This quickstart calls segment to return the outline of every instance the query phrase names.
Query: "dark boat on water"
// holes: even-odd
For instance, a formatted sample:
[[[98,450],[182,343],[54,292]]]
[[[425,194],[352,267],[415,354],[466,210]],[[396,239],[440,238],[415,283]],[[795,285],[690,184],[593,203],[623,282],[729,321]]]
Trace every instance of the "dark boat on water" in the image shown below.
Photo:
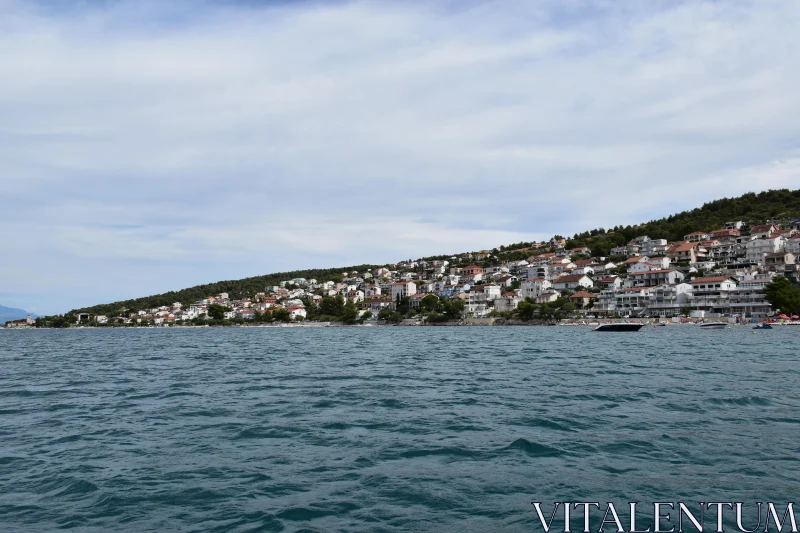
[[[773,327],[769,324],[765,324],[758,325],[753,328],[754,329],[773,329]]]
[[[602,324],[596,327],[593,331],[619,332],[628,331],[637,331],[644,327],[644,324],[632,323],[610,323],[606,324]]]

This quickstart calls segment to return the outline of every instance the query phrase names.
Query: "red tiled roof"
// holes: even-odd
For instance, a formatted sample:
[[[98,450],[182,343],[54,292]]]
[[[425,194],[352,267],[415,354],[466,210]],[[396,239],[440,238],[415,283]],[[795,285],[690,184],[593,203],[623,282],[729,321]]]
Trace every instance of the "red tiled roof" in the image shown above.
[[[576,298],[574,299],[581,298],[590,298],[594,299],[598,297],[597,296],[591,293],[584,291],[580,291],[575,293],[569,297],[571,299]]]

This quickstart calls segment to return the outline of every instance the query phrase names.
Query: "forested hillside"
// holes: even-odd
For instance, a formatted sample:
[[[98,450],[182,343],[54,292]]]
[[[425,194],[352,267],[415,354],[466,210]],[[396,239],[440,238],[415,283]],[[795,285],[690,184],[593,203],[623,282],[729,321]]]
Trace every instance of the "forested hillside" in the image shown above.
[[[672,215],[635,226],[618,226],[609,230],[601,228],[577,234],[568,239],[567,247],[588,246],[596,256],[606,256],[611,248],[621,245],[640,235],[646,235],[652,238],[662,238],[672,241],[682,240],[685,234],[697,231],[710,231],[721,228],[726,222],[741,220],[749,224],[760,224],[770,219],[787,220],[800,217],[800,190],[781,189],[755,193],[748,193],[736,198],[725,198],[706,203],[702,207]]]

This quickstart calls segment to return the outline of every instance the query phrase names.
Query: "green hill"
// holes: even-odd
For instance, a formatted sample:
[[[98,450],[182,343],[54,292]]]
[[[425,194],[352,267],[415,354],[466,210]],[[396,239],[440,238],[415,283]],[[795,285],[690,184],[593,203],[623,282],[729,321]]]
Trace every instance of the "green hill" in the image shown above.
[[[608,255],[611,248],[623,244],[640,235],[647,235],[653,238],[664,238],[670,241],[681,240],[685,234],[695,231],[710,231],[719,228],[729,221],[741,220],[750,224],[762,223],[768,220],[787,220],[800,218],[800,190],[781,189],[757,193],[749,193],[736,198],[725,198],[709,202],[698,208],[634,226],[616,227],[608,230],[600,228],[574,235],[567,243],[568,247],[588,246],[594,255]],[[84,308],[79,311],[105,315],[115,315],[123,309],[134,310],[169,305],[175,302],[186,304],[226,291],[233,298],[249,297],[269,286],[278,285],[280,281],[296,278],[313,278],[321,281],[340,280],[342,271],[356,271],[361,272],[386,265],[359,265],[332,269],[312,269],[270,274],[237,280],[220,281],[156,295]],[[495,254],[503,259],[526,258],[531,253],[528,249],[531,243],[518,243],[494,249]],[[449,253],[435,258],[450,258]]]
[[[638,236],[646,235],[652,238],[662,238],[672,241],[682,240],[684,235],[697,231],[711,231],[723,227],[726,222],[741,220],[750,225],[763,223],[770,220],[785,221],[800,218],[800,190],[779,189],[757,193],[748,193],[736,198],[725,198],[705,203],[702,207],[680,213],[634,226],[617,227],[607,230],[600,228],[574,235],[567,243],[568,248],[587,246],[592,250],[593,255],[607,256],[611,248],[622,245]]]

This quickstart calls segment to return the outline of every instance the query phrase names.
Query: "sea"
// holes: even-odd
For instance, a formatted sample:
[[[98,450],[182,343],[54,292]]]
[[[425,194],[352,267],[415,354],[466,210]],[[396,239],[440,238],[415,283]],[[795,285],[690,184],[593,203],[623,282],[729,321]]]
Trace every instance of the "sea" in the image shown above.
[[[784,508],[800,494],[800,326],[757,331],[746,325],[707,331],[692,326],[648,327],[638,332],[602,333],[577,327],[392,327],[0,330],[0,531],[159,532],[544,532],[532,502],[541,502],[548,519],[554,502],[610,502],[627,513],[628,502],[683,502],[698,509],[699,502],[746,502],[746,521],[755,523],[756,502],[775,502]],[[574,510],[576,532],[583,530],[583,518]],[[732,515],[725,516],[726,528],[736,531]],[[650,526],[652,510],[637,525]],[[593,532],[602,517],[591,516]]]

